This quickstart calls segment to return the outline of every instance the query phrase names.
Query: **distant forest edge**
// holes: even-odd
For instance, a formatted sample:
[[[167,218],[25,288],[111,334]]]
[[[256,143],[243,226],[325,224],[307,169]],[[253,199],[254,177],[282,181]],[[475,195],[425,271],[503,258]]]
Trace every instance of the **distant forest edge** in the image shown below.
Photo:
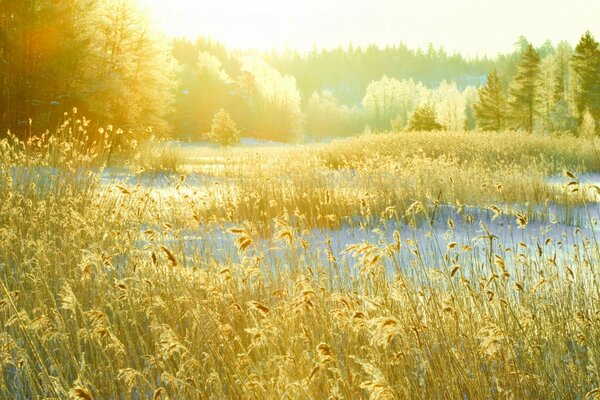
[[[152,128],[158,135],[186,140],[207,140],[221,121],[241,136],[285,142],[356,134],[364,131],[413,130],[520,130],[526,132],[595,132],[600,122],[600,46],[591,33],[585,32],[575,47],[564,41],[554,45],[549,41],[536,48],[523,37],[517,40],[514,53],[488,58],[467,58],[430,46],[427,50],[409,49],[406,45],[357,47],[350,45],[333,49],[315,49],[307,54],[291,50],[266,52],[232,50],[207,38],[168,40],[152,31],[146,18],[132,0],[31,1],[0,0],[0,128],[23,137],[61,124],[66,114],[75,107],[98,126],[112,124],[132,136],[142,137]]]

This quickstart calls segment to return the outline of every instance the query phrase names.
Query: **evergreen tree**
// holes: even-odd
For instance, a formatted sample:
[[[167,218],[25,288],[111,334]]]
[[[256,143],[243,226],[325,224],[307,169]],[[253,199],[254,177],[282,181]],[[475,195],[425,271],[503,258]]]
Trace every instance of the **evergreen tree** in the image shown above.
[[[572,63],[576,76],[576,80],[577,84],[575,96],[575,101],[580,120],[587,109],[595,120],[600,120],[600,51],[599,44],[594,38],[588,30],[581,38],[572,57]]]
[[[555,72],[553,90],[553,97],[554,103],[553,108],[550,114],[550,122],[553,129],[559,131],[569,131],[576,129],[577,123],[571,112],[576,109],[573,104],[571,94],[572,90],[571,83],[572,78],[569,63],[573,50],[571,46],[566,42],[562,42],[557,45],[555,60]]]
[[[477,123],[478,128],[485,131],[499,131],[506,128],[507,118],[507,102],[504,94],[502,82],[495,68],[488,76],[485,86],[479,89],[478,94],[478,102],[473,105],[473,110]]]
[[[511,111],[511,117],[514,123],[514,128],[523,129],[528,132],[532,132],[534,127],[534,121],[535,117],[538,112],[537,107],[539,98],[540,62],[539,54],[533,46],[529,44],[523,53],[517,71],[517,75],[514,77],[509,90],[510,98],[509,103]]]
[[[565,99],[566,83],[567,70],[567,66],[563,59],[557,57],[556,64],[556,73],[555,77],[553,95],[555,102],[561,101]]]
[[[550,54],[543,58],[542,59],[540,65],[540,78],[538,110],[539,110],[540,122],[539,126],[546,132],[550,132],[554,130],[554,127],[552,121],[552,117],[556,110],[556,104],[555,97],[556,91],[555,87],[556,83],[556,71],[558,67],[555,54]]]
[[[442,125],[437,122],[436,114],[434,107],[427,103],[416,109],[409,120],[408,131],[436,131],[445,129]]]
[[[465,119],[464,130],[470,131],[475,129],[477,124],[476,118],[474,114],[474,107],[478,100],[478,89],[473,86],[468,86],[463,92],[463,97],[464,95],[466,105],[465,112]]]
[[[214,142],[223,146],[227,146],[235,144],[239,142],[239,132],[235,123],[228,113],[224,109],[220,109],[215,115],[213,119],[210,137]]]

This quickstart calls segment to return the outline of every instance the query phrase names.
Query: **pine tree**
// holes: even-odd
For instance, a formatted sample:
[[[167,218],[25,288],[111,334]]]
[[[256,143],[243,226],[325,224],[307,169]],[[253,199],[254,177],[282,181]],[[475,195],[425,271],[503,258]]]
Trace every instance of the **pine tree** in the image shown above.
[[[556,111],[555,91],[556,80],[557,60],[555,54],[550,54],[542,58],[540,65],[540,77],[539,98],[538,107],[540,119],[540,124],[539,125],[544,131],[549,132],[553,131],[554,129],[552,117]]]
[[[572,98],[571,94],[572,90],[570,82],[571,80],[571,72],[569,66],[569,60],[573,51],[570,45],[565,42],[560,42],[556,49],[555,62],[556,65],[553,86],[553,108],[550,114],[550,123],[553,130],[562,131],[568,131],[573,130],[577,127],[577,123],[572,114],[574,108],[572,105]]]
[[[426,103],[415,110],[410,119],[408,127],[408,131],[434,131],[446,129],[442,125],[437,122],[436,114],[434,107],[427,103]]]
[[[509,93],[511,97],[509,103],[511,111],[511,117],[514,122],[514,127],[518,129],[523,129],[528,132],[532,132],[534,125],[534,119],[538,111],[537,106],[539,95],[540,57],[535,48],[530,44],[522,54],[521,60],[517,71],[517,75],[514,77],[510,87]]]
[[[575,101],[580,120],[581,120],[586,109],[587,109],[595,120],[600,120],[600,51],[599,44],[593,37],[588,30],[581,38],[572,57],[572,63],[576,76],[577,84],[575,96]]]
[[[565,99],[565,79],[567,75],[567,66],[563,59],[557,58],[556,72],[554,85],[553,92],[553,97],[556,103]]]
[[[474,114],[474,106],[478,100],[478,89],[473,86],[469,86],[464,89],[463,94],[465,101],[466,106],[465,111],[465,119],[464,130],[470,131],[476,129],[477,121]]]
[[[215,115],[213,119],[210,137],[214,142],[223,146],[227,146],[235,144],[239,142],[239,132],[234,121],[224,109],[220,109]]]
[[[473,107],[474,114],[477,121],[478,128],[485,131],[499,131],[506,128],[507,116],[507,102],[504,94],[502,82],[495,69],[488,75],[486,84],[478,92],[478,102]]]

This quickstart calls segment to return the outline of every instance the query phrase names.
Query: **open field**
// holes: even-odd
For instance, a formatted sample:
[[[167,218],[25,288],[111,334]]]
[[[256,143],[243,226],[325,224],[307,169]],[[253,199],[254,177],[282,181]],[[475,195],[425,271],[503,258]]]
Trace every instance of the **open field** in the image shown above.
[[[145,150],[127,164],[115,157],[105,169],[109,146],[102,143],[92,149],[66,129],[55,138],[20,143],[11,138],[0,143],[0,398],[154,398],[341,399],[466,398],[470,399],[597,398],[600,394],[599,244],[597,240],[599,212],[595,172],[600,171],[597,139],[539,136],[511,133],[408,133],[367,135],[320,145],[220,148],[168,143],[168,161]]]

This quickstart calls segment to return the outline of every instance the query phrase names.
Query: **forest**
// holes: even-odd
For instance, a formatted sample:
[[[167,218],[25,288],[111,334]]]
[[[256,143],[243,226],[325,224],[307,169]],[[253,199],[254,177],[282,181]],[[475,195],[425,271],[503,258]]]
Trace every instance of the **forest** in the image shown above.
[[[292,50],[264,52],[234,50],[208,38],[167,38],[151,29],[150,20],[135,2],[116,0],[52,1],[5,1],[0,2],[0,81],[0,128],[20,135],[58,125],[66,112],[75,107],[99,126],[110,123],[140,139],[149,127],[159,136],[187,140],[207,140],[215,116],[221,108],[229,115],[243,137],[292,142],[353,135],[365,132],[441,129],[453,131],[490,130],[519,130],[527,132],[577,132],[589,112],[588,124],[600,120],[600,45],[590,32],[584,32],[577,44],[544,42],[537,48],[524,37],[516,38],[514,52],[490,58],[466,58],[457,53],[450,54],[432,44],[426,49],[411,49],[400,42],[395,46],[347,46],[329,49],[315,48],[307,54]],[[421,108],[430,108],[432,113],[417,113],[413,125],[409,119]],[[419,115],[429,115],[420,121]]]

